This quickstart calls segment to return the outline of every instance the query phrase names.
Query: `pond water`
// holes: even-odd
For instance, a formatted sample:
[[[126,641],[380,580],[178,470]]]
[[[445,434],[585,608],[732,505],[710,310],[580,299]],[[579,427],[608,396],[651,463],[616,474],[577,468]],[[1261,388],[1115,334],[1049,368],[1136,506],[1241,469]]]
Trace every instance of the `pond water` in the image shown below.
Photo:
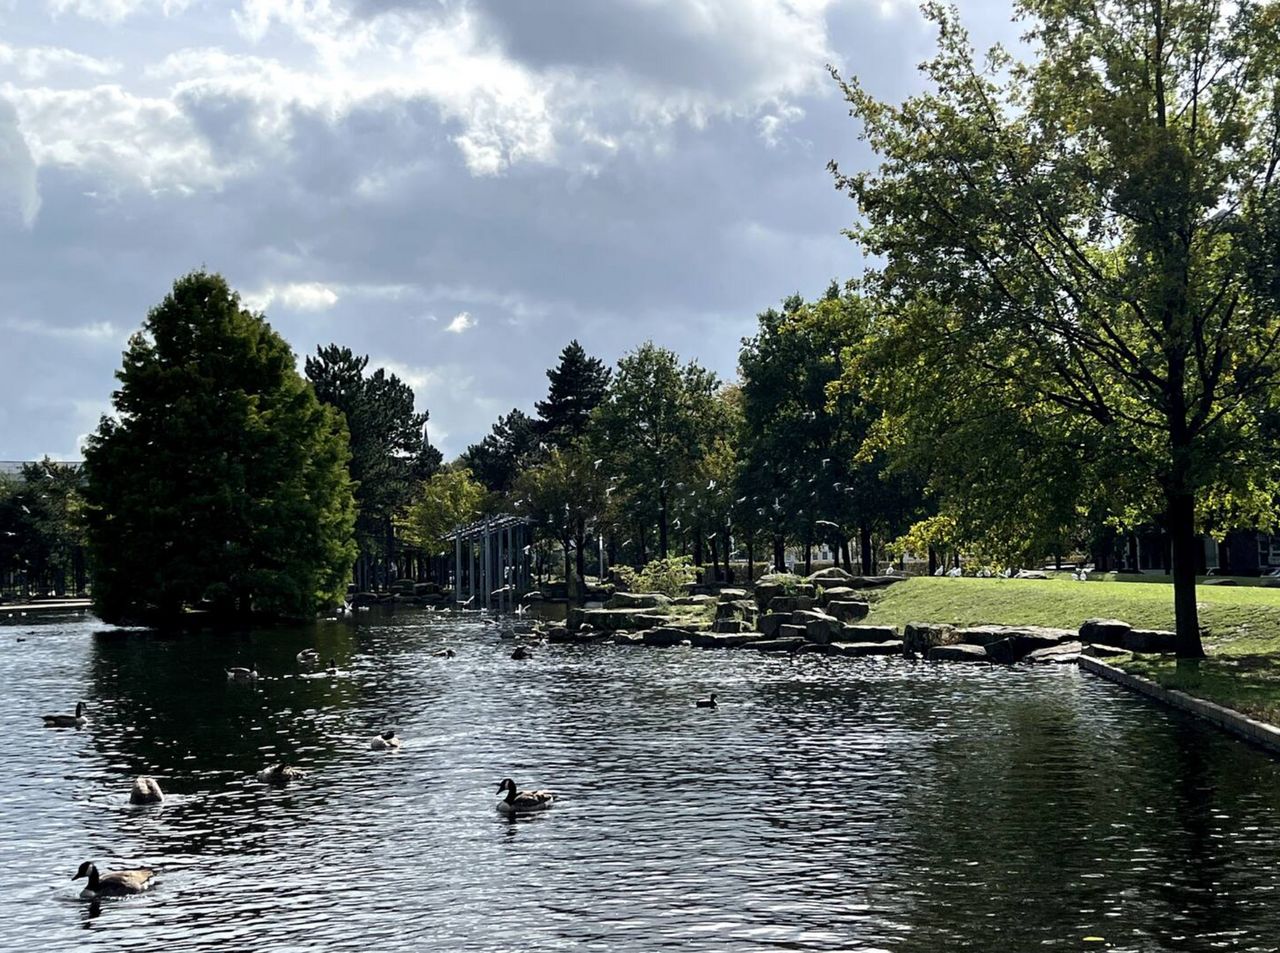
[[[376,612],[296,630],[174,637],[108,631],[89,618],[0,621],[0,949],[69,950],[610,950],[1068,951],[1279,950],[1280,766],[1268,756],[1067,667],[1015,670],[687,649],[540,646],[525,663],[509,659],[512,644],[476,615]],[[69,878],[86,858],[106,869],[145,864],[160,870],[155,889],[139,897],[86,904]],[[556,790],[553,810],[512,822],[493,809],[498,780]],[[282,790],[258,784],[254,772],[280,756],[309,770],[307,779]],[[170,796],[158,808],[127,805],[131,777],[153,774]],[[312,645],[339,664],[337,676],[302,677],[294,654]],[[72,708],[84,699],[90,720],[82,730],[44,729],[39,714]],[[395,727],[406,744],[392,754],[367,750],[376,731]],[[263,677],[253,686],[227,682],[224,666],[256,664]],[[697,710],[694,700],[715,690],[722,707]]]

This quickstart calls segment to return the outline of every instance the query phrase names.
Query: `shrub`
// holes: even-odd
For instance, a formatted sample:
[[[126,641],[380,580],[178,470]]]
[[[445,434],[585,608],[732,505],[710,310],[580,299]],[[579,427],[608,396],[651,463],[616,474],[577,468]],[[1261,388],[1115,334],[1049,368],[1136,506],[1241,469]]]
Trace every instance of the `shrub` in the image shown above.
[[[673,597],[684,595],[688,586],[695,582],[698,573],[690,556],[675,556],[649,562],[640,571],[628,566],[618,566],[613,570],[628,590],[636,592],[657,592]]]

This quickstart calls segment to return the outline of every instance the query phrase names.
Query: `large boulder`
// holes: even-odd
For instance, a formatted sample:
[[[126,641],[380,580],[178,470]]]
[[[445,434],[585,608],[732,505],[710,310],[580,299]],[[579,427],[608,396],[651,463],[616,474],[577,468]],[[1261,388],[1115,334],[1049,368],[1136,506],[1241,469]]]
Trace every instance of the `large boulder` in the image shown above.
[[[901,582],[909,577],[902,575],[881,575],[879,576],[853,576],[845,582],[846,586],[856,589],[870,589],[886,587],[894,583]]]
[[[807,627],[803,625],[789,624],[784,624],[779,627],[777,633],[778,639],[783,640],[794,639],[798,638],[803,640],[807,640]]]
[[[1067,664],[1076,662],[1084,648],[1083,642],[1073,641],[1037,649],[1029,653],[1024,657],[1023,661],[1034,664]]]
[[[1119,643],[1120,647],[1132,652],[1145,653],[1176,653],[1176,635],[1173,631],[1141,629],[1133,629],[1123,635]]]
[[[902,651],[903,643],[898,640],[879,642],[834,642],[830,646],[834,653],[849,657],[886,656],[899,655]]]
[[[754,602],[745,599],[729,602],[719,602],[716,607],[715,619],[731,619],[735,618],[750,621],[753,625],[758,613],[758,609]]]
[[[752,632],[754,631],[753,626],[745,620],[734,618],[725,618],[715,620],[711,630],[715,633],[727,633],[738,634]]]
[[[691,633],[683,629],[669,626],[663,626],[646,631],[642,634],[644,645],[658,647],[671,647],[691,642]]]
[[[733,602],[746,599],[750,596],[746,590],[738,588],[727,588],[720,590],[717,601],[724,602]]]
[[[842,641],[863,642],[874,642],[881,643],[899,640],[899,634],[896,626],[857,624],[843,624],[839,636]]]
[[[817,610],[804,610],[793,613],[790,624],[804,627],[807,639],[812,642],[824,644],[829,642],[840,633],[841,625],[840,621],[832,616]]]
[[[817,592],[817,597],[819,604],[824,606],[831,601],[850,600],[857,600],[859,597],[858,591],[843,585],[839,585],[828,588],[820,588]]]
[[[991,643],[986,646],[989,657],[995,662],[1003,664],[1012,664],[1038,650],[1057,647],[1066,641],[1058,635],[1017,632],[1006,638]]]
[[[766,608],[774,597],[790,594],[795,594],[798,581],[796,577],[788,574],[770,574],[760,578],[755,584],[754,593],[757,603],[762,609]]]
[[[844,622],[855,622],[864,618],[869,614],[870,608],[869,602],[852,599],[826,602],[826,612]]]
[[[1080,654],[1091,657],[1101,659],[1113,658],[1121,656],[1125,656],[1129,654],[1128,650],[1121,648],[1097,643],[1085,644]]]
[[[793,612],[813,608],[816,602],[814,596],[796,595],[779,595],[771,598],[766,605],[769,612]]]
[[[758,640],[747,642],[742,647],[764,652],[771,652],[798,651],[806,644],[806,640],[802,636],[775,639],[771,640]]]
[[[972,644],[988,646],[996,642],[1019,636],[1045,640],[1032,648],[1041,647],[1046,644],[1053,644],[1076,639],[1076,633],[1072,630],[1032,626],[980,625],[958,628],[955,633],[957,642],[964,644]]]
[[[936,645],[928,651],[927,657],[929,661],[980,662],[985,663],[990,661],[985,646],[970,644]]]
[[[689,638],[693,646],[705,648],[728,648],[742,646],[754,641],[758,641],[758,637],[753,633],[732,634],[728,633],[691,633]]]
[[[757,627],[760,633],[767,637],[771,637],[777,634],[779,627],[790,622],[791,613],[770,613],[759,616],[757,622]]]
[[[583,623],[593,628],[611,632],[623,630],[639,630],[662,626],[669,621],[668,615],[632,609],[610,608],[584,610],[582,614]]]
[[[699,594],[682,596],[673,599],[671,604],[674,606],[703,606],[717,602],[716,597],[708,594]]]
[[[641,593],[629,592],[615,592],[605,604],[605,608],[612,609],[641,609],[665,607],[671,605],[671,598],[663,594],[654,592]]]
[[[947,624],[909,622],[904,626],[903,639],[904,653],[925,655],[933,646],[954,644],[958,642],[955,626]]]
[[[1078,633],[1079,640],[1084,643],[1100,643],[1108,645],[1118,645],[1123,637],[1133,629],[1131,625],[1120,620],[1112,619],[1093,618],[1085,621],[1080,627]]]
[[[804,578],[807,583],[843,583],[853,578],[852,574],[837,566],[831,566],[812,573]]]

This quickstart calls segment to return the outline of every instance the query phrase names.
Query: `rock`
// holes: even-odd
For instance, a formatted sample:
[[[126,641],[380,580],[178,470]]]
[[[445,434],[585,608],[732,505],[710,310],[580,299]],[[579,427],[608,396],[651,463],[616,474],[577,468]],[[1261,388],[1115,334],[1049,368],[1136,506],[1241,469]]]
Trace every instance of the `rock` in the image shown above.
[[[553,626],[547,630],[546,634],[548,642],[553,643],[567,643],[571,641],[568,629],[564,626]]]
[[[811,583],[840,582],[846,582],[853,578],[851,574],[838,566],[832,566],[816,571],[805,577],[805,581]]]
[[[674,599],[671,604],[674,606],[703,606],[717,602],[716,597],[706,594],[699,594],[683,596]]]
[[[748,599],[749,595],[746,590],[737,588],[724,588],[719,593],[718,600],[721,602],[733,602]]]
[[[1101,643],[1109,645],[1119,645],[1120,641],[1132,628],[1129,624],[1120,620],[1094,618],[1085,621],[1079,628],[1079,640],[1085,643]]]
[[[903,648],[903,641],[897,640],[880,642],[836,642],[829,645],[835,654],[851,657],[881,656],[901,655]]]
[[[637,609],[665,607],[671,605],[671,599],[666,595],[659,593],[649,593],[615,592],[604,605],[606,609]]]
[[[677,646],[684,642],[691,641],[691,633],[682,629],[669,627],[662,627],[653,629],[642,633],[645,646],[660,647],[668,647]]]
[[[798,638],[803,640],[807,640],[807,627],[803,625],[787,624],[782,624],[778,630],[777,635],[780,640],[794,639]]]
[[[729,648],[742,646],[760,639],[753,633],[733,634],[701,633],[691,633],[689,637],[692,645],[696,647],[707,648]]]
[[[879,576],[853,576],[846,581],[847,586],[856,589],[869,589],[886,587],[894,583],[901,582],[909,577],[902,575],[881,575]]]
[[[768,640],[758,640],[745,643],[744,648],[765,652],[797,651],[807,643],[803,637],[791,637]]]
[[[717,619],[712,626],[712,631],[716,633],[727,633],[738,634],[752,632],[754,628],[746,621],[741,619],[731,618]]]
[[[620,632],[613,635],[611,639],[606,640],[618,645],[636,647],[644,645],[644,639],[642,634],[638,633],[624,633]]]
[[[845,641],[864,642],[875,642],[880,643],[899,640],[899,632],[895,626],[856,624],[844,624],[841,629],[840,638]]]
[[[419,596],[438,595],[442,593],[440,584],[429,582],[414,583],[413,590],[413,594]]]
[[[1020,570],[1012,577],[1018,579],[1048,579],[1046,572],[1032,570]]]
[[[716,607],[716,619],[728,619],[735,618],[748,620],[753,623],[758,615],[758,609],[754,602],[746,600],[739,600],[730,602],[719,602]]]
[[[1064,643],[1063,639],[1057,636],[1031,633],[1016,633],[1008,637],[987,645],[987,651],[992,661],[1002,664],[1012,664],[1036,651],[1048,648],[1055,648]],[[966,639],[973,643],[973,639]]]
[[[379,599],[378,594],[371,592],[357,592],[351,596],[350,602],[353,607],[371,606],[378,603]]]
[[[1033,626],[980,625],[958,628],[955,633],[957,643],[988,645],[1016,636],[1025,636],[1031,638],[1043,637],[1045,641],[1034,647],[1076,639],[1076,633],[1072,630]]]
[[[581,607],[573,607],[568,610],[566,618],[566,626],[572,630],[577,628],[584,620],[586,609]]]
[[[1202,585],[1211,586],[1238,586],[1239,584],[1237,580],[1228,578],[1221,578],[1219,579],[1208,579],[1203,582]]]
[[[770,599],[767,605],[768,612],[792,612],[810,609],[814,607],[816,601],[813,596],[791,595],[779,595]]]
[[[631,609],[585,609],[582,614],[583,622],[591,627],[607,631],[638,630],[661,626],[669,622],[669,617],[663,614]]]
[[[1106,659],[1130,654],[1127,650],[1113,646],[1095,643],[1084,646],[1080,654],[1095,658]]]
[[[1173,631],[1158,630],[1132,629],[1123,635],[1119,642],[1119,646],[1132,652],[1145,653],[1174,653],[1176,649],[1176,635]]]
[[[959,641],[955,634],[955,626],[947,624],[939,624],[911,622],[904,625],[904,653],[914,653],[925,655],[933,646],[954,644]]]
[[[969,644],[936,645],[928,650],[927,659],[931,661],[980,662],[989,662],[986,647],[979,645]]]
[[[798,611],[791,616],[791,624],[797,626],[803,626],[808,640],[812,642],[823,644],[830,642],[840,632],[841,624],[836,618],[820,611],[811,609]]]
[[[828,588],[824,588],[817,594],[817,598],[820,605],[825,605],[832,601],[853,600],[858,600],[858,591],[846,586],[841,585]]]
[[[771,637],[775,635],[781,625],[790,623],[791,613],[768,613],[758,617],[757,623],[757,627],[760,633],[767,637]]]
[[[1066,664],[1076,662],[1084,647],[1083,642],[1073,641],[1034,650],[1026,655],[1023,660],[1033,664]]]
[[[788,574],[770,574],[760,578],[755,585],[754,593],[757,603],[762,609],[766,608],[771,600],[775,597],[794,593],[798,581],[795,577]]]
[[[831,615],[844,622],[854,622],[864,618],[869,614],[870,606],[868,602],[856,600],[841,600],[826,603],[826,611]]]

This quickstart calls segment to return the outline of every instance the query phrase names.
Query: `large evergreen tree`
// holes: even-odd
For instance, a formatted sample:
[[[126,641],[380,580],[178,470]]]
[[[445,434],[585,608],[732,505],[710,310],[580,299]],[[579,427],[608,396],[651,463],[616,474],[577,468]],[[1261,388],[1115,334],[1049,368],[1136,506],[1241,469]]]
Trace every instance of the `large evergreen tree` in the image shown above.
[[[319,402],[312,389],[296,370],[293,352],[261,315],[248,312],[221,276],[198,271],[179,279],[130,341],[113,398],[116,417],[104,417],[85,449],[89,544],[95,567],[94,596],[96,611],[106,621],[178,622],[186,609],[203,606],[223,618],[258,614],[303,618],[344,595],[354,548],[352,537],[354,515],[346,428],[339,414]]]
[[[499,417],[488,434],[477,444],[471,444],[461,456],[461,463],[470,470],[475,478],[489,490],[496,493],[508,493],[522,469],[534,460],[540,443],[535,420],[517,408],[513,408],[509,414]]]
[[[539,418],[536,424],[537,432],[547,447],[564,450],[580,439],[587,429],[592,411],[605,399],[612,372],[600,359],[588,356],[584,349],[575,338],[562,350],[557,366],[546,371],[550,384],[547,399],[535,404]]]

